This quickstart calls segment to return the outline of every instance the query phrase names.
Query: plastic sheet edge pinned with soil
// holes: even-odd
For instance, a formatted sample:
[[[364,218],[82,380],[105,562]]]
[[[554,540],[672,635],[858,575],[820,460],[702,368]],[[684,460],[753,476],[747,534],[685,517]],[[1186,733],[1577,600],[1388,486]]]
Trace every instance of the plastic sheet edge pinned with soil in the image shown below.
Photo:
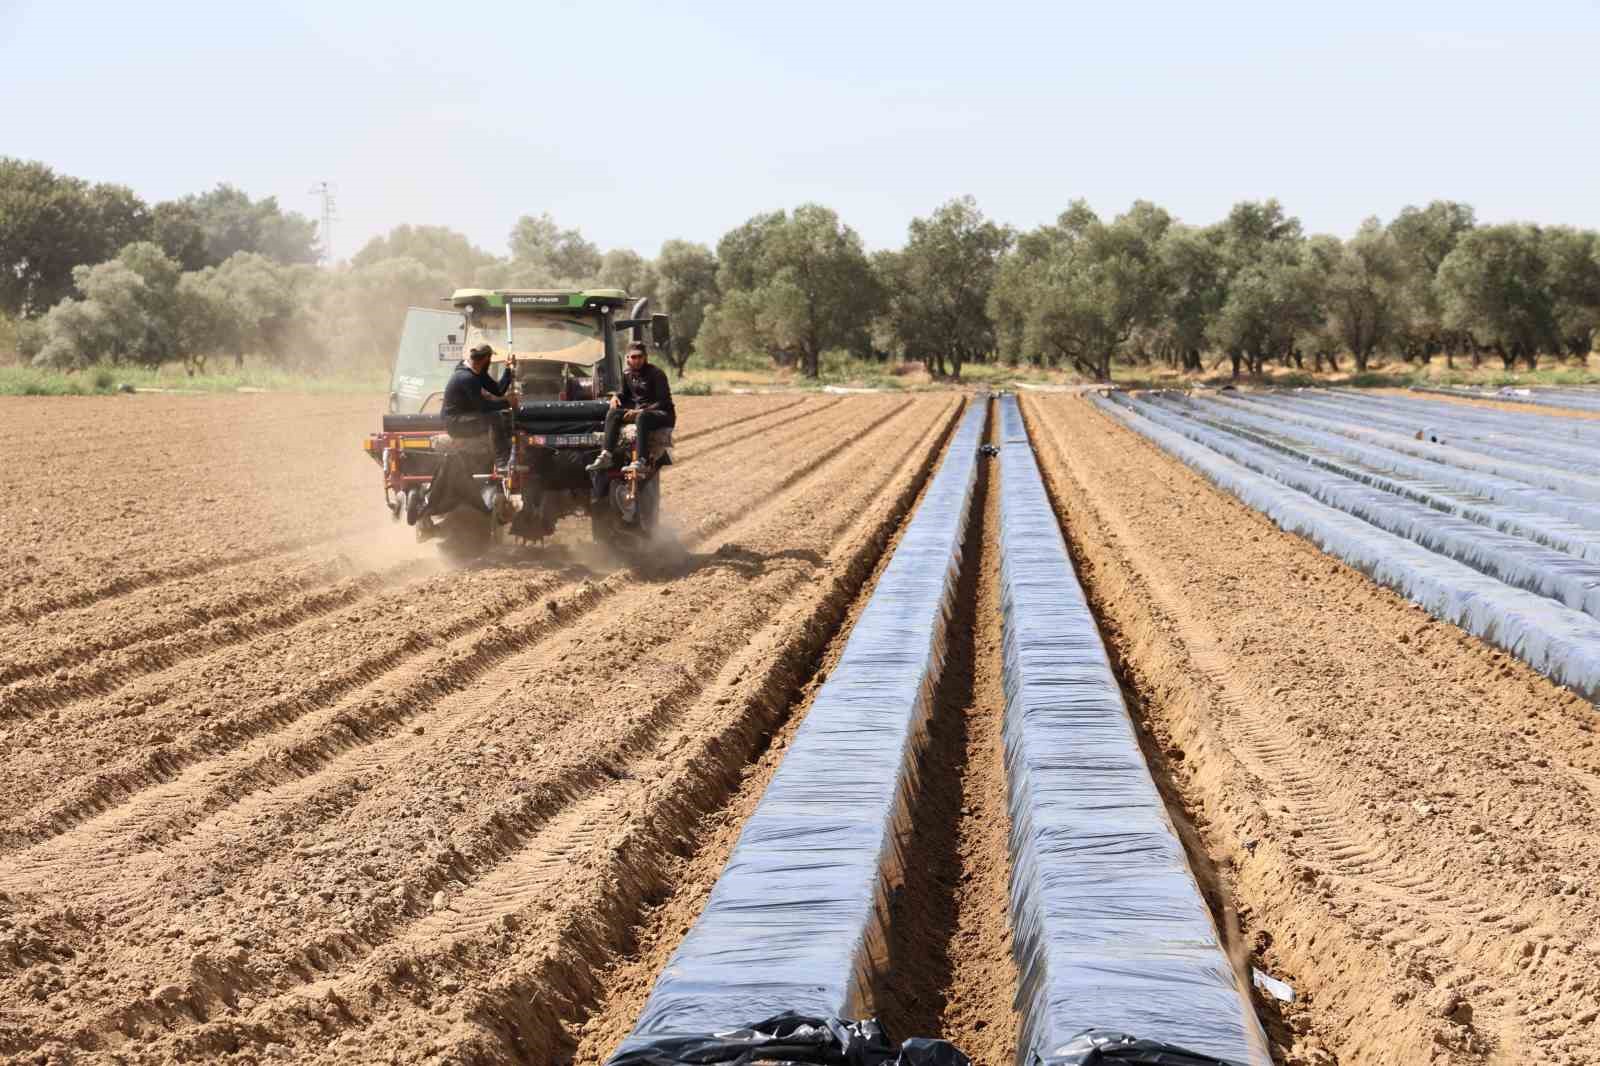
[[[1266,1066],[1272,1061],[1247,991],[1233,968],[1147,766],[1092,613],[1079,585],[1014,397],[1001,400],[1000,565],[1005,711],[1003,727],[1012,836],[1011,912],[1021,984],[1017,998],[1023,1017],[1018,1066],[1051,1066],[1097,1062],[1221,1062]],[[1130,1033],[1144,1040],[1117,1036],[1122,1048],[1096,1047],[1085,1031]]]
[[[839,661],[821,687],[754,813],[749,818],[701,914],[658,977],[632,1032],[609,1061],[647,1063],[679,1060],[644,1057],[789,1013],[816,1019],[864,1019],[874,1014],[873,992],[887,966],[886,924],[891,890],[902,878],[917,765],[946,648],[946,629],[960,566],[988,403],[980,396],[964,413],[949,448],[849,637]]]

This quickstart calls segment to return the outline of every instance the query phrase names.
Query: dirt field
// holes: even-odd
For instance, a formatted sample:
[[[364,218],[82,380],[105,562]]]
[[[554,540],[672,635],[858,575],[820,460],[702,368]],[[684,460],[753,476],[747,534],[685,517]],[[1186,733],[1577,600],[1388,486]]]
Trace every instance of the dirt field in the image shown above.
[[[47,1058],[84,1048],[154,1061],[226,1053],[351,1061],[485,1055],[560,1062],[609,988],[599,968],[631,951],[640,917],[669,897],[701,838],[694,823],[735,795],[927,477],[962,399],[949,393],[918,398],[765,398],[686,401],[679,459],[663,495],[683,548],[667,572],[637,573],[572,542],[453,570],[388,526],[371,463],[354,448],[371,421],[371,401],[301,399],[297,420],[266,398],[91,400],[6,405],[7,432],[20,444],[69,417],[81,424],[53,466],[22,467],[8,507],[0,787],[0,1054]],[[87,453],[130,458],[115,480],[84,492],[71,473]]]
[[[954,392],[907,396],[687,398],[663,503],[679,547],[642,568],[592,550],[578,521],[542,549],[499,549],[474,565],[452,565],[387,520],[374,465],[356,449],[376,410],[365,398],[169,397],[0,401],[0,448],[14,457],[0,537],[0,1061],[599,1062],[626,1033],[661,966],[688,929],[860,610],[962,407]],[[1260,1004],[1281,1060],[1290,1063],[1596,1063],[1600,755],[1594,708],[1271,526],[1076,397],[1023,401],[1041,464],[1164,790],[1237,957],[1295,985],[1295,1005]],[[995,467],[982,467],[904,887],[893,902],[890,984],[879,996],[892,1033],[949,1037],[985,1066],[1009,1066],[1016,1041],[1002,758]]]

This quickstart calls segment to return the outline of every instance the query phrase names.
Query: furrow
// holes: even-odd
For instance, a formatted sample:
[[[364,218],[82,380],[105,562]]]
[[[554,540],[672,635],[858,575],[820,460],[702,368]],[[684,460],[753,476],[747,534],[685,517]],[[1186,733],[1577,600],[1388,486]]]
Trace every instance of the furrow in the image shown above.
[[[35,817],[28,837],[48,840],[96,813],[110,797],[118,814],[59,842],[74,854],[109,853],[117,839],[159,844],[260,787],[315,776],[331,760],[417,717],[416,710],[504,670],[508,661],[572,625],[601,602],[637,580],[621,570],[597,582],[586,582],[567,597],[556,599],[554,581],[537,595],[532,588],[514,601],[528,604],[516,613],[493,619],[500,628],[493,643],[485,649],[480,631],[490,618],[467,619],[426,644],[444,643],[434,654],[382,673],[386,691],[379,697],[359,690],[355,683],[340,687],[342,699],[328,707],[312,708],[301,737],[287,740],[260,733],[251,742],[217,760],[206,761],[207,752],[169,753],[158,764],[160,785],[148,794],[138,793],[148,762],[120,779],[105,774],[90,785],[90,800],[48,810]],[[56,878],[55,865],[35,849],[0,863],[0,885],[47,884]],[[690,539],[692,543],[775,507],[803,476],[796,473],[781,478],[773,493],[746,507],[702,524]],[[861,435],[842,435],[832,446],[818,449],[806,467],[810,472],[889,431],[910,408],[904,404]],[[27,881],[12,881],[20,869],[28,871]]]
[[[536,626],[544,622],[536,601],[587,579],[582,574],[546,575],[515,581],[506,592],[487,605],[480,604],[429,632],[412,631],[372,646],[361,646],[352,661],[344,662],[304,690],[245,709],[205,729],[185,744],[167,739],[154,748],[73,783],[64,798],[39,806],[26,818],[0,830],[0,847],[9,850],[25,842],[38,842],[130,800],[145,786],[175,781],[183,770],[221,752],[263,737],[309,713],[326,710],[321,721],[343,721],[345,727],[361,734],[369,720],[393,720],[399,697],[373,702],[363,692],[381,681],[405,691],[420,677],[461,684],[478,674],[434,665],[470,654],[451,645],[466,642],[484,625],[500,622],[516,632],[520,624],[506,614],[527,607]],[[855,442],[860,432],[853,417],[840,426],[830,423],[810,428],[790,443],[797,452],[811,455],[810,462],[780,478],[768,492],[781,493]],[[708,516],[687,534],[691,543],[711,535],[772,500],[762,494],[770,469],[762,464],[745,486],[753,491],[736,497],[734,508]],[[710,487],[727,479],[730,471],[701,468],[681,486],[682,494],[693,496],[699,486]],[[392,604],[410,613],[423,609],[404,589],[390,596]],[[599,583],[603,595],[634,578],[619,572]],[[522,646],[520,636],[502,643],[507,655]],[[868,432],[905,413],[901,404]],[[587,607],[598,601],[585,594],[576,600]],[[137,702],[131,708],[142,722],[146,718]],[[540,631],[521,627],[521,638]]]
[[[667,643],[648,653],[639,670],[678,677],[677,684],[660,690],[649,712],[628,722],[598,750],[590,781],[563,798],[553,792],[573,777],[573,763],[552,764],[528,790],[506,794],[505,807],[478,819],[478,829],[451,834],[477,843],[429,860],[420,882],[408,878],[407,899],[426,899],[430,891],[446,891],[450,912],[404,923],[406,933],[328,989],[320,981],[328,966],[365,955],[405,913],[305,942],[296,972],[315,984],[297,994],[271,1000],[245,1020],[203,1024],[180,1042],[204,1047],[299,1015],[306,1002],[359,1004],[372,984],[424,974],[511,934],[536,928],[544,912],[539,904],[552,884],[570,892],[578,880],[585,890],[572,898],[591,912],[614,906],[638,906],[636,874],[590,889],[586,879],[619,863],[659,862],[660,851],[625,846],[636,832],[658,833],[682,821],[671,816],[686,804],[705,806],[728,792],[766,721],[785,705],[772,697],[793,687],[796,660],[828,637],[830,617],[841,613],[931,464],[931,443],[952,421],[944,415],[926,431],[884,449],[877,440],[879,433],[900,439],[892,418],[855,440],[840,461],[864,454],[841,507],[819,510],[810,503],[816,487],[750,517],[727,534],[768,544],[833,545],[837,561],[821,567],[785,550],[746,578],[737,555],[714,552],[705,564],[678,580],[687,596],[699,585],[725,598],[728,626],[746,633],[773,632],[772,638]],[[190,1023],[239,1008],[239,990],[259,988],[236,974],[163,1003],[144,1000],[118,1009],[97,1028],[103,1035]],[[518,691],[512,678],[503,699],[496,693],[468,693],[480,716]],[[441,746],[470,732],[471,711],[452,729],[427,729]],[[649,616],[652,591],[644,586],[630,592],[631,612]],[[589,850],[568,828],[595,824],[597,833]],[[582,749],[556,732],[545,741],[569,751]],[[570,740],[580,742],[591,731],[573,721]],[[804,601],[773,612],[802,589]],[[425,742],[397,738],[396,746],[418,748]],[[567,871],[562,878],[549,876],[552,861]],[[380,776],[364,805],[385,789]],[[608,629],[603,620],[592,620],[585,629]],[[687,651],[691,667],[675,666]]]

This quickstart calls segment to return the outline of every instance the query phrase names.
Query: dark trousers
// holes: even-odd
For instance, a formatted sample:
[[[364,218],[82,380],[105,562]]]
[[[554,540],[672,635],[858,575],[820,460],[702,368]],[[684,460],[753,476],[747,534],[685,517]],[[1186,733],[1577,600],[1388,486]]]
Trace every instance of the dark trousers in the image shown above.
[[[486,403],[484,412],[446,417],[447,432],[453,437],[465,439],[482,435],[487,432],[492,434],[495,459],[506,460],[510,450],[509,417],[505,414],[509,405],[502,401],[498,401],[493,404]]]
[[[648,460],[648,437],[651,432],[675,426],[675,417],[660,411],[639,411],[635,420],[637,431],[636,457]],[[614,453],[618,447],[624,422],[625,409],[613,408],[607,412],[605,423],[605,435],[604,446],[606,450]]]

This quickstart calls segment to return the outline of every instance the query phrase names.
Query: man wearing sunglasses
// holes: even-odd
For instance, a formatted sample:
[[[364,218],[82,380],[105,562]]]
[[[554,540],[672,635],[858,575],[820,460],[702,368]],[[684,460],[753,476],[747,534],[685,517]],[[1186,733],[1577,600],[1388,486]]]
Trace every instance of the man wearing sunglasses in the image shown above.
[[[675,412],[668,380],[664,371],[648,361],[647,349],[642,342],[634,341],[627,350],[627,361],[620,392],[611,397],[611,407],[606,416],[604,446],[598,457],[587,468],[590,473],[599,473],[613,467],[623,425],[631,422],[637,426],[633,462],[623,469],[628,472],[641,471],[648,462],[648,440],[653,431],[675,427]]]

